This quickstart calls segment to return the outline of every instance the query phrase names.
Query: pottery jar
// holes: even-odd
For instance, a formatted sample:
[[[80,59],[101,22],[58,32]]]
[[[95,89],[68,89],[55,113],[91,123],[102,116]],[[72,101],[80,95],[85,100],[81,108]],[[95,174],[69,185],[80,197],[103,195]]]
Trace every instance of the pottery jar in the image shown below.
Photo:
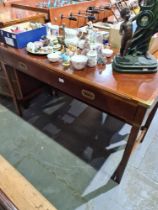
[[[88,61],[87,65],[90,67],[95,67],[97,64],[97,51],[95,50],[91,50],[87,53]]]

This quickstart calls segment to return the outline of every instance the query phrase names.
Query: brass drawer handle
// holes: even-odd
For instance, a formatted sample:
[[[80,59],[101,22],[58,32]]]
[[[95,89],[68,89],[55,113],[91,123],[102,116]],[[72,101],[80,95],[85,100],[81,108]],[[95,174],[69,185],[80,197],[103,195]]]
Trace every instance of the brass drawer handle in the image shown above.
[[[95,94],[92,92],[88,90],[82,89],[81,94],[82,92],[82,96],[90,100],[95,100]]]
[[[22,62],[18,62],[18,69],[25,71],[29,70],[28,69],[27,65],[26,64]]]

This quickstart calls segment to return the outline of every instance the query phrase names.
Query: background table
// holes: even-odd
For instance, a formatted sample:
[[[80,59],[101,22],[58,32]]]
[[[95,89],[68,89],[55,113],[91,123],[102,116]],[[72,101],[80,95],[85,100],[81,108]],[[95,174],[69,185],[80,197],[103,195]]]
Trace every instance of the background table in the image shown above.
[[[0,27],[4,27],[12,25],[18,23],[22,22],[31,21],[45,22],[45,15],[41,13],[37,12],[15,8],[13,8],[9,6],[0,6]]]
[[[69,17],[70,13],[77,15],[79,11],[85,12],[89,6],[98,6],[96,7],[103,6],[110,1],[106,0],[107,1],[99,0],[83,1],[79,2],[75,1],[77,3],[73,4],[69,4],[62,6],[53,7],[47,8],[49,7],[45,7],[39,6],[45,1],[41,0],[37,0],[31,1],[32,0],[27,0],[25,1],[16,1],[11,3],[11,6],[14,7],[24,9],[41,12],[47,15],[48,19],[49,20],[54,24],[59,24],[57,25],[64,24],[70,27],[68,22],[72,22],[71,27],[80,27],[86,24],[87,22],[87,18],[84,17],[84,18],[78,16],[74,16],[76,17],[79,19],[80,19],[81,24],[79,25],[76,24],[77,21],[71,21],[66,19]],[[104,11],[100,11],[98,15],[97,13],[96,16],[97,21],[102,20],[112,15],[112,14],[111,10],[102,10]],[[61,15],[64,15],[62,16],[67,17],[61,20]],[[84,14],[83,14],[83,16],[88,16]]]

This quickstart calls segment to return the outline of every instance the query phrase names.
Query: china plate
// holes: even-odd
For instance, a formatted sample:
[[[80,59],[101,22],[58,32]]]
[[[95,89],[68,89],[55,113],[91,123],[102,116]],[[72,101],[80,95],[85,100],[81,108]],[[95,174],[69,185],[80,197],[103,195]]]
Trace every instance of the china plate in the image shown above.
[[[32,54],[39,55],[46,55],[52,53],[54,50],[52,46],[52,49],[44,50],[42,52],[42,50],[34,52],[35,51],[32,51],[26,47],[26,51]]]

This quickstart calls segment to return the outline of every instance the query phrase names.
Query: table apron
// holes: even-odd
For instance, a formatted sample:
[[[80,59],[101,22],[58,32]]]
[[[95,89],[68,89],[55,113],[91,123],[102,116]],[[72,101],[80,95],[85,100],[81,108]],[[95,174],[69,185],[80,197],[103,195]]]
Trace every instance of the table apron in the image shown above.
[[[71,75],[66,75],[62,70],[56,71],[58,70],[48,69],[47,64],[46,66],[42,64],[31,61],[13,54],[4,52],[2,56],[3,62],[4,62],[20,71],[21,71],[53,87],[58,89],[63,92],[92,106],[100,110],[110,114],[132,125],[137,124],[138,126],[141,125],[144,116],[138,118],[137,114],[141,107],[139,103],[135,103],[131,100],[114,94],[89,84],[73,78]],[[144,113],[144,107],[143,110]]]

